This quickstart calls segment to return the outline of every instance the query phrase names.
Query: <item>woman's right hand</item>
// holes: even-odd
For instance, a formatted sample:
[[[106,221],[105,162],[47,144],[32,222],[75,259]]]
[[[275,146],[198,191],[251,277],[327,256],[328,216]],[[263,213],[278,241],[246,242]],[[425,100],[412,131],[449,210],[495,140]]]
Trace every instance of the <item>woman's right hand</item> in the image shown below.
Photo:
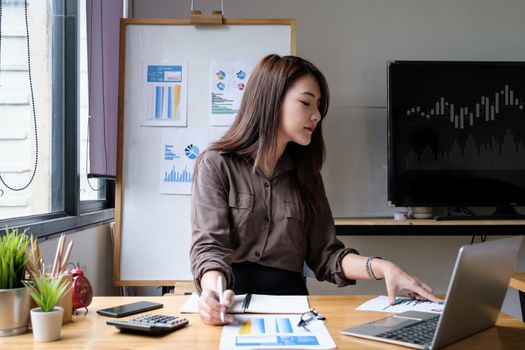
[[[219,302],[219,295],[215,290],[209,289],[204,289],[199,299],[199,314],[204,323],[210,325],[220,325],[232,323],[234,321],[234,317],[230,314],[226,313],[227,309],[231,306],[234,298],[234,292],[231,290],[226,290],[223,295],[223,306]],[[221,320],[220,313],[224,311],[224,324]]]

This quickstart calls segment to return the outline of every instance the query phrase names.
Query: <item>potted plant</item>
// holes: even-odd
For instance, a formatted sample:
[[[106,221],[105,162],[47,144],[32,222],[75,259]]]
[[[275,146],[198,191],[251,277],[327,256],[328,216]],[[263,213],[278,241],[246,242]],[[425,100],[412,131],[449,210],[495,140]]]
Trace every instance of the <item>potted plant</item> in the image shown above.
[[[0,336],[7,336],[19,334],[26,332],[28,323],[30,302],[28,292],[21,281],[25,278],[26,266],[29,259],[28,247],[30,238],[26,235],[27,229],[20,233],[17,228],[11,228],[6,227],[4,236],[0,236]]]
[[[29,282],[23,281],[28,289],[31,296],[39,307],[30,310],[31,318],[32,328],[35,341],[40,342],[47,342],[56,340],[60,338],[64,309],[57,305],[70,288],[70,282],[64,275],[54,276],[47,276],[41,273],[37,274],[31,273],[33,281]]]

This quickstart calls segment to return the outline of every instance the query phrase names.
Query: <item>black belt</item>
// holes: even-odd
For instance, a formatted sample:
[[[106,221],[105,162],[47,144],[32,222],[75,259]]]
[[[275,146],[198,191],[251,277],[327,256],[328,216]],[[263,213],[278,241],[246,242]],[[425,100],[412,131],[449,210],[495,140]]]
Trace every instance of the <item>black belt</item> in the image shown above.
[[[308,295],[305,277],[300,273],[260,265],[255,263],[246,262],[240,263],[233,263],[232,268],[235,279],[234,288],[235,294],[245,294],[249,293],[256,294],[279,295]]]

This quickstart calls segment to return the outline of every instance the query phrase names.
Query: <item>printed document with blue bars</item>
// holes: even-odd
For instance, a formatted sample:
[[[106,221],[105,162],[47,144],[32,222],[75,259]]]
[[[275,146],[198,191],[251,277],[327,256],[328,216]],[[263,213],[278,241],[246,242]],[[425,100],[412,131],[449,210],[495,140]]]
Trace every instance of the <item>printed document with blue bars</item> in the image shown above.
[[[271,315],[258,316],[236,316],[236,323],[223,326],[220,347],[221,350],[232,349],[329,349],[337,348],[324,324],[322,320],[316,320],[307,324],[307,329],[298,326],[300,319],[300,315]]]

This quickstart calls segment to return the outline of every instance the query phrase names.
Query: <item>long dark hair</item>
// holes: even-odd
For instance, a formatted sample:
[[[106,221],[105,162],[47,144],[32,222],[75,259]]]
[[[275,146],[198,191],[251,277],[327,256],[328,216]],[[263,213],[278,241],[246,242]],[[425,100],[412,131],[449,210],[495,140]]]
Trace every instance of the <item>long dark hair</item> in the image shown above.
[[[296,176],[305,216],[305,229],[310,230],[313,226],[315,214],[328,209],[322,205],[324,193],[321,179],[319,175],[325,156],[325,147],[322,135],[322,121],[327,113],[329,102],[329,89],[325,78],[318,68],[308,61],[296,56],[280,56],[272,54],[263,58],[256,66],[252,72],[246,87],[238,113],[232,125],[222,138],[209,146],[209,150],[231,151],[241,155],[254,156],[254,170],[268,163],[276,151],[280,111],[285,94],[297,79],[309,74],[313,76],[319,85],[321,94],[319,108],[321,119],[312,135],[310,144],[306,146],[299,145],[293,142],[289,142],[285,151],[291,154],[296,164]],[[203,153],[196,162],[195,171],[196,176]]]

